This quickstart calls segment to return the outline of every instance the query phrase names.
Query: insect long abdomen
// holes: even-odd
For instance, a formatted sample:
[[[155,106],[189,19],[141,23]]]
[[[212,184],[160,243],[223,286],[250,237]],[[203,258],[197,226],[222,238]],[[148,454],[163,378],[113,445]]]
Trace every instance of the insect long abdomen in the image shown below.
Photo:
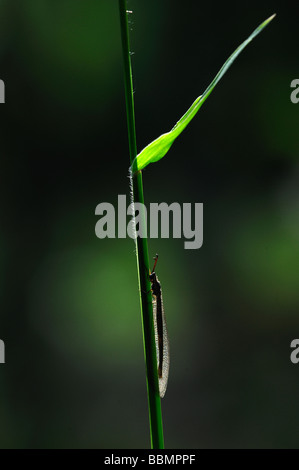
[[[162,378],[163,353],[163,328],[162,307],[163,309],[162,302],[161,295],[160,295],[156,297],[156,313],[157,325],[158,347],[158,352],[159,350],[158,359],[158,374],[159,378]]]
[[[161,289],[158,290],[161,292],[157,292],[157,295],[154,295],[153,303],[153,307],[154,325],[155,331],[156,349],[158,370],[159,390],[160,397],[163,398],[165,394],[167,386],[169,371],[169,344],[167,328],[164,310],[163,306],[163,302]]]

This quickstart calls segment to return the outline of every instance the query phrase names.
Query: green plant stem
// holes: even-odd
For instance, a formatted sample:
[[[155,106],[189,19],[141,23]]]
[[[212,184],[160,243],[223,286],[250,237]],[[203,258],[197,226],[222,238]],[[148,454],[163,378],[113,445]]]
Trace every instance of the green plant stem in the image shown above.
[[[153,322],[153,311],[152,304],[151,285],[149,279],[149,259],[147,238],[138,236],[136,240],[136,249],[139,287],[142,322],[144,349],[146,368],[147,385],[149,412],[151,443],[151,447],[155,449],[164,449],[162,414],[158,383],[155,337]],[[130,158],[131,166],[137,154],[133,93],[132,72],[130,52],[127,10],[127,0],[119,0],[122,47],[123,51],[126,105],[128,132]],[[131,180],[132,184],[133,198],[134,203],[142,203],[141,208],[143,208],[144,202],[142,176],[141,170]],[[139,230],[145,234],[146,232],[146,220],[144,211],[139,212],[140,221]]]

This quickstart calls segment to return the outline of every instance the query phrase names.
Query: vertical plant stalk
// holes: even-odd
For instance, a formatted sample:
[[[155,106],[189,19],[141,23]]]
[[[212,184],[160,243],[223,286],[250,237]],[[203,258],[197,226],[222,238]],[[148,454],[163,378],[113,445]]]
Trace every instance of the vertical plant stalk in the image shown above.
[[[146,371],[149,414],[151,443],[151,447],[155,449],[164,449],[162,414],[161,409],[161,402],[159,393],[155,338],[153,319],[153,310],[152,303],[151,286],[149,278],[149,259],[147,238],[143,238],[139,236],[136,239],[136,250],[139,286],[144,348]],[[130,53],[129,35],[127,9],[127,0],[119,0],[119,4],[121,33],[124,67],[124,75],[127,119],[130,158],[131,166],[138,153],[137,152],[135,122],[133,88],[132,71]],[[131,180],[134,203],[142,203],[141,208],[143,208],[144,203],[142,174],[140,170]],[[140,215],[140,224],[139,229],[141,233],[146,234],[146,219],[143,209]]]

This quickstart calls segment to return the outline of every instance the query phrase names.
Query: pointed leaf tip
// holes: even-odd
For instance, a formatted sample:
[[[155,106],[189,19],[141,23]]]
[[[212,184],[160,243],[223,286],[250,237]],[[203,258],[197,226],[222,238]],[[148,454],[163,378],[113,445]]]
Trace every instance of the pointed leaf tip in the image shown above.
[[[131,167],[133,174],[143,169],[151,163],[159,160],[165,156],[176,139],[195,116],[202,105],[211,93],[237,57],[254,38],[275,18],[276,14],[273,14],[256,28],[253,32],[233,53],[226,61],[210,84],[202,95],[198,97],[187,111],[169,132],[163,134],[148,145],[140,152],[134,160]]]

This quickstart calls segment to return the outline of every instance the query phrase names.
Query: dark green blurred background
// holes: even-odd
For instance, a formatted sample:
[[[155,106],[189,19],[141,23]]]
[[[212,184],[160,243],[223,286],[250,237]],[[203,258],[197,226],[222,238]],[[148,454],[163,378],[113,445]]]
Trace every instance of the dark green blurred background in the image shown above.
[[[183,240],[149,240],[150,256],[160,253],[158,274],[162,284],[171,345],[171,369],[167,394],[162,403],[166,448],[298,447],[299,394],[299,366],[290,362],[290,341],[299,337],[299,137],[299,105],[290,103],[291,81],[298,77],[299,4],[295,1],[224,2],[130,1],[128,6],[135,12],[131,18],[137,136],[139,150],[160,134],[170,129],[207,85],[230,54],[262,21],[276,11],[278,17],[244,51],[164,160],[144,170],[145,202],[204,202],[204,244],[200,250],[183,250]],[[136,448],[149,446],[148,414],[134,242],[130,239],[98,239],[95,235],[95,207],[101,202],[116,203],[118,194],[129,194],[128,177],[129,162],[122,71],[122,63],[117,0],[1,0],[0,5],[0,77],[6,84],[6,104],[0,106],[1,223],[0,240],[0,270],[1,288],[0,337],[6,344],[6,365],[0,365],[0,448]]]

